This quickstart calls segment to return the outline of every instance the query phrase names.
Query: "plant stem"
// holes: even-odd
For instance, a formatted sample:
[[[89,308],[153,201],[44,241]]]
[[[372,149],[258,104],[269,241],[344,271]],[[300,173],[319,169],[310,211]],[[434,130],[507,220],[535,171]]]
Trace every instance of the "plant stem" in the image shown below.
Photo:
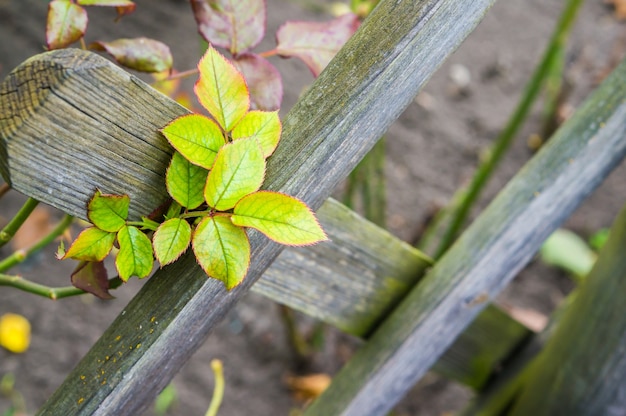
[[[210,405],[205,415],[206,416],[216,416],[220,406],[223,399],[225,382],[224,384],[223,367],[222,363],[219,359],[215,359],[211,361],[211,367],[213,371],[215,379],[215,382],[213,394]]]
[[[13,275],[9,275],[0,273],[0,286],[9,286],[26,292],[55,300],[78,295],[86,294],[87,292],[72,286],[60,287],[51,287],[30,281],[19,276]],[[118,277],[109,279],[109,288],[114,289],[120,286],[124,282]]]
[[[560,18],[543,58],[533,74],[517,107],[504,129],[500,134],[486,160],[480,165],[467,190],[463,192],[463,197],[459,206],[452,215],[452,220],[444,234],[435,255],[436,259],[441,257],[453,243],[466,221],[471,208],[506,151],[526,118],[531,107],[538,95],[545,80],[553,66],[553,61],[559,57],[559,50],[563,47],[575,20],[583,0],[569,0]]]
[[[156,82],[169,81],[184,78],[198,74],[199,70],[196,68],[192,68],[194,69],[191,69],[173,74],[162,80]]]
[[[30,197],[14,217],[0,232],[0,247],[6,244],[14,236],[17,231],[30,215],[37,205],[40,202]]]
[[[30,247],[31,248],[18,250],[0,262],[0,273],[4,272],[14,266],[24,261],[38,251],[52,242],[56,238],[65,232],[65,231],[71,224],[73,220],[73,216],[66,215],[56,226],[52,231]]]

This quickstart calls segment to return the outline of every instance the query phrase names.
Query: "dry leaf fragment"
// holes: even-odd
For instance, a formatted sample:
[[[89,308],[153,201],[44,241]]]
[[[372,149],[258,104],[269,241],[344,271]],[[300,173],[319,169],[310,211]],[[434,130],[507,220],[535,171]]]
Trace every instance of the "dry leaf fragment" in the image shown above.
[[[293,390],[294,394],[298,400],[306,401],[314,399],[321,395],[329,385],[332,379],[330,375],[323,373],[319,373],[317,374],[313,374],[302,376],[291,376],[286,378],[285,382],[290,389]]]
[[[619,20],[626,20],[626,0],[605,0],[605,3],[614,7],[614,13],[615,17]]]

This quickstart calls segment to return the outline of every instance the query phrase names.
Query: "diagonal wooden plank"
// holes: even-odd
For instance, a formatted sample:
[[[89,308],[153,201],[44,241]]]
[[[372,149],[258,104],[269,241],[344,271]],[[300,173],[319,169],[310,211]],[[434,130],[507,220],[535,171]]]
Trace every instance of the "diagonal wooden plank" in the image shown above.
[[[268,163],[267,188],[298,196],[315,208],[319,207],[342,178],[350,171],[413,98],[432,73],[478,23],[494,0],[465,1],[433,0],[402,2],[383,0],[355,35],[290,113],[284,123],[283,144]],[[252,237],[253,259],[247,279],[241,286],[227,293],[219,282],[205,279],[192,258],[187,257],[156,274],[116,320],[42,409],[41,414],[136,414],[145,408],[201,343],[211,329],[260,276],[281,250],[254,233]],[[79,121],[85,121],[102,113],[119,124],[118,110],[128,97],[115,92],[133,83],[147,89],[133,77],[110,78],[111,74],[88,70],[88,65],[80,72],[73,72],[71,62],[54,62],[48,54],[47,59],[30,61],[30,65],[42,65],[29,78],[20,80],[12,86],[18,96],[8,106],[17,105],[15,114],[23,111],[29,115],[47,111],[54,126],[78,122],[50,109],[50,100],[37,103],[39,90],[49,88],[65,102],[72,103],[76,94],[91,98],[76,108],[82,115]],[[81,175],[80,163],[85,164],[84,153],[69,155],[60,151],[57,167],[73,165],[75,176]],[[75,188],[60,185],[55,188],[60,193],[69,191],[91,196],[93,189],[63,176],[65,182],[79,183]],[[61,198],[47,182],[41,199],[45,202]],[[47,161],[39,159],[32,167],[33,179],[38,180],[38,170]],[[132,112],[125,112],[131,121],[135,112],[140,113],[141,100],[137,100]],[[37,150],[44,154],[53,147],[44,141]],[[108,175],[102,170],[92,175],[102,180]],[[45,83],[47,78],[63,80],[60,84]],[[9,163],[5,174],[15,183]],[[59,140],[74,140],[75,136],[61,136]],[[22,127],[15,122],[11,128],[17,132]],[[114,152],[114,148],[106,147],[105,152]],[[4,157],[11,158],[3,146]],[[4,89],[0,100],[6,100]],[[135,213],[142,210],[134,206]]]
[[[484,301],[492,299],[531,258],[545,239],[609,173],[626,156],[626,61],[624,61],[554,136],[546,147],[524,167],[385,322],[336,377],[330,387],[304,414],[311,415],[384,415],[432,365],[456,337],[485,306]]]

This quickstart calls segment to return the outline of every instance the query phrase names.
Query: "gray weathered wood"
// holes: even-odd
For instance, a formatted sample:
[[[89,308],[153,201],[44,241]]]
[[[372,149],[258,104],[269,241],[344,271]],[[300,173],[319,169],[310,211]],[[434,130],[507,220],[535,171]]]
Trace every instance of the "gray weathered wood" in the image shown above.
[[[523,379],[523,386],[509,414],[513,416],[566,414],[571,415],[597,415],[616,416],[626,414],[626,255],[626,206],[619,215],[612,228],[609,240],[603,248],[593,269],[583,282],[571,304],[566,310],[552,336]]]
[[[257,284],[253,286],[253,290],[290,307],[297,309],[357,336],[366,336],[375,326],[408,292],[431,263],[418,251],[358,216],[336,202],[328,200],[319,212],[319,217],[332,242],[304,248],[287,248],[272,265]],[[435,369],[453,378],[478,389],[494,368],[526,335],[528,330],[495,308],[490,308],[455,344]],[[155,127],[167,123],[171,114],[181,110],[176,103],[166,100],[149,90],[145,90],[146,98],[159,97],[153,108],[165,107],[161,119],[154,115],[152,124],[143,126],[130,138],[116,136],[115,156],[136,166],[154,166],[154,156],[149,156],[152,149],[162,144],[162,136],[152,134]],[[10,160],[23,165],[22,157],[30,157],[24,142],[47,149],[50,141],[74,134],[69,132],[41,138],[29,127],[17,129],[12,122],[3,125],[11,143],[19,143]],[[109,140],[118,128],[114,119],[113,125],[99,112],[100,123],[83,127],[83,136],[92,138],[88,143],[65,141],[74,152],[81,152],[77,145],[94,146],[98,141]],[[135,95],[138,82],[124,83],[115,77],[119,74],[126,80],[128,75],[94,55],[87,54],[84,59],[116,82],[118,95]],[[148,185],[138,172],[132,187],[133,200],[142,199],[157,201],[164,199],[163,189]],[[112,169],[111,174],[94,185],[109,193],[110,185],[122,192],[126,183],[119,180],[118,169]],[[70,175],[84,165],[97,164],[102,157],[91,151],[81,155],[81,162],[67,167],[64,175],[76,180]],[[3,96],[7,98],[18,91],[14,88],[20,76],[31,76],[30,63],[24,63],[25,68],[12,74],[5,86],[15,92]],[[24,178],[23,191],[27,193],[46,187],[59,185],[46,179],[40,181]],[[64,196],[62,208],[67,206],[78,207],[86,203],[89,194],[77,195],[79,203],[72,201],[69,194]],[[54,60],[75,62],[77,53],[54,52]],[[65,116],[78,120],[85,115],[75,107],[64,109]],[[46,118],[29,118],[22,115],[21,128],[24,124],[49,123]],[[158,155],[157,165],[166,166],[170,155],[166,150]],[[112,114],[123,109],[122,102],[106,104]],[[73,66],[62,74],[67,78],[73,71],[86,69],[86,62],[81,62],[77,69]],[[59,92],[46,99],[63,108],[63,101],[59,99]],[[138,150],[134,153],[126,151],[125,142],[131,142]],[[48,162],[40,168],[47,172],[55,171]],[[127,118],[121,121],[137,124],[138,118],[131,121]],[[84,209],[74,214],[84,217]],[[139,134],[144,140],[133,142]],[[60,130],[64,126],[51,126]],[[21,172],[34,172],[31,168]],[[55,83],[54,88],[64,89]]]
[[[295,195],[315,208],[319,207],[338,183],[356,164],[409,103],[433,72],[477,24],[494,0],[467,1],[429,0],[415,2],[383,0],[351,40],[284,120],[283,143],[269,161],[265,187]],[[243,284],[227,293],[219,282],[206,279],[191,257],[186,257],[155,275],[116,320],[42,409],[41,414],[136,414],[145,408],[201,343],[211,329],[258,278],[280,252],[280,247],[252,233],[252,260],[248,276]],[[86,122],[100,112],[107,114],[110,103],[129,98],[116,96],[114,91],[103,88],[101,79],[109,76],[87,71],[64,78],[69,68],[57,67],[28,74],[36,80],[23,86],[34,90],[19,96],[15,102],[26,101],[17,110],[31,113],[48,112],[56,124],[72,123],[76,120],[63,120],[62,114],[45,109],[46,100],[36,109],[31,99],[38,101],[37,80],[45,80],[47,71],[54,72],[68,92],[72,82],[80,83],[82,97],[90,97],[79,104]],[[89,196],[94,191],[91,184],[87,187],[70,188],[62,185],[41,192],[41,199],[53,205],[64,198],[58,195],[68,191]],[[58,152],[58,165],[77,163],[66,152]],[[141,100],[133,100],[133,111],[140,112]],[[4,156],[10,160],[10,146],[3,146]],[[37,180],[37,163],[31,160],[30,165]],[[103,181],[107,173],[93,173],[93,177]],[[10,162],[6,175],[15,183]],[[127,78],[125,82],[137,83],[144,89],[135,78]],[[14,123],[13,128],[16,132],[24,124]],[[77,170],[74,175],[81,177],[84,173]],[[69,104],[75,97],[65,97]],[[133,213],[143,211],[134,206]],[[60,88],[53,88],[56,95]]]
[[[284,250],[259,281],[253,286],[252,290],[331,324],[349,333],[363,337],[371,333],[419,280],[427,267],[431,265],[419,251],[400,241],[335,201],[328,199],[318,212],[319,218],[332,241],[307,248]],[[476,389],[481,388],[494,371],[530,334],[529,330],[495,307],[489,306],[455,342],[434,366],[433,370]]]
[[[334,379],[329,389],[317,399],[304,414],[311,415],[384,415],[432,365],[448,347],[452,341],[485,306],[484,301],[493,298],[534,254],[544,240],[626,155],[626,61],[614,72],[557,133],[545,148],[525,166],[381,326]]]

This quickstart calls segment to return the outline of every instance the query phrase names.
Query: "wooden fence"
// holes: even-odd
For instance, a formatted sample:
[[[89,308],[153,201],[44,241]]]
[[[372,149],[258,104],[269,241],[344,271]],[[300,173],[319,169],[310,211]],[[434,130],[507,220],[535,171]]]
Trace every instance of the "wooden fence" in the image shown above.
[[[541,243],[626,155],[626,64],[619,67],[544,148],[503,190],[493,203],[437,263],[328,198],[337,183],[347,175],[409,103],[440,64],[475,27],[494,0],[431,0],[398,2],[383,0],[354,36],[284,120],[283,143],[268,162],[266,188],[297,196],[316,209],[332,242],[305,249],[285,249],[251,232],[253,252],[249,274],[242,285],[227,293],[221,283],[207,278],[190,255],[157,272],[111,325],[41,410],[39,414],[132,415],[142,412],[204,340],[212,328],[249,288],[368,340],[323,394],[305,413],[311,415],[381,415],[388,411],[430,367],[480,390],[498,367],[532,337],[530,331],[488,303],[533,256]],[[96,188],[131,196],[131,217],[150,211],[166,198],[162,179],[172,151],[157,130],[187,110],[97,55],[77,50],[63,50],[36,55],[10,74],[0,87],[0,172],[15,189],[84,219],[86,203]],[[605,399],[602,406],[617,406],[616,400]]]

